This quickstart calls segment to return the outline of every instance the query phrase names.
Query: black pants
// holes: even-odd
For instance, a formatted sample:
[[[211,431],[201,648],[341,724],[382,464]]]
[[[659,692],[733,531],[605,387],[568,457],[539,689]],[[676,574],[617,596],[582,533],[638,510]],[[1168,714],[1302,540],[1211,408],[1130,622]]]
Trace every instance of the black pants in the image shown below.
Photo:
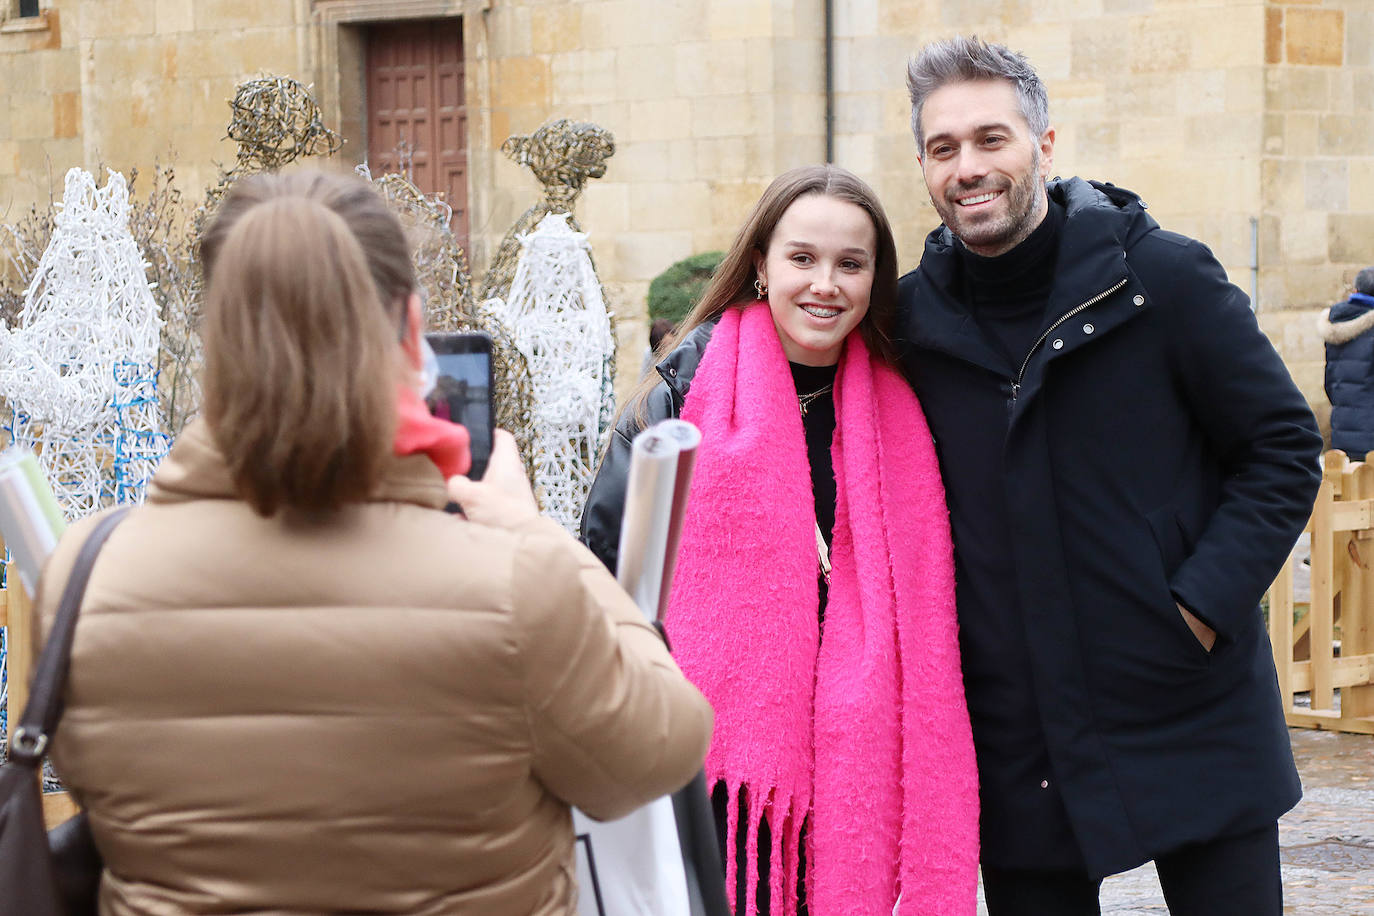
[[[1277,824],[1256,832],[1184,847],[1154,861],[1171,916],[1281,916],[1282,894]],[[989,916],[1101,916],[1098,898],[1101,882],[1092,880],[1084,871],[1028,871],[986,867],[981,870]]]
[[[748,822],[746,791],[741,789],[738,815],[738,823],[741,829],[737,832],[736,865],[737,875],[736,886],[733,890],[734,912],[739,915],[746,912],[747,890],[747,832],[743,829]],[[771,832],[765,817],[759,824],[757,843],[758,853],[758,881],[755,898],[759,914],[771,914],[769,884]],[[711,795],[712,807],[716,822],[718,842],[723,868],[727,853],[727,792],[724,783],[717,783]],[[804,822],[798,851],[799,869],[797,893],[798,903],[798,916],[809,916],[805,896],[805,851],[806,826]]]

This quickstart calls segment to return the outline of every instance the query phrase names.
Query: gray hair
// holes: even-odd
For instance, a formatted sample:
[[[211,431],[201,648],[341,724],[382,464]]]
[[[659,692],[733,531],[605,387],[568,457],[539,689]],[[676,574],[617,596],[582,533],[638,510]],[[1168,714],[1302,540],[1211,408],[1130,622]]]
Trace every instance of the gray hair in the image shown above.
[[[964,82],[1000,79],[1008,81],[1015,87],[1021,112],[1034,139],[1041,137],[1049,127],[1048,96],[1044,84],[1026,57],[1000,44],[984,42],[976,36],[958,36],[928,44],[908,61],[907,82],[912,108],[911,125],[919,150],[924,150],[924,138],[920,119],[925,102],[934,91],[948,84]]]
[[[1363,268],[1358,272],[1354,282],[1355,290],[1361,294],[1374,296],[1374,266]]]

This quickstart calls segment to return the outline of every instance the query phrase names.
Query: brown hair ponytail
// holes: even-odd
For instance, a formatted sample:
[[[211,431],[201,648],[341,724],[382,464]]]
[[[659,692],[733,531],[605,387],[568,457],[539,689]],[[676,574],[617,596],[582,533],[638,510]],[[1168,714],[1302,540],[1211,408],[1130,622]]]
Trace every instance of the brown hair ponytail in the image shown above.
[[[396,391],[402,367],[398,335],[413,279],[403,231],[376,194],[356,180],[313,174],[245,178],[228,194],[201,244],[208,285],[203,328],[205,363],[203,382],[205,416],[241,497],[263,516],[285,507],[320,513],[366,497],[376,486],[392,448],[396,423]]]

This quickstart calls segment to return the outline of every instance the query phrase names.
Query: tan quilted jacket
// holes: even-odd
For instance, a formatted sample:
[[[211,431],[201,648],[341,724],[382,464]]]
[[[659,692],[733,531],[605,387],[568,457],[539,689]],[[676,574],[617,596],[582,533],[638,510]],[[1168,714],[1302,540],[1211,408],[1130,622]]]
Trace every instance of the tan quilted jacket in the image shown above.
[[[710,708],[600,563],[554,523],[543,519],[501,531],[439,512],[445,498],[441,475],[425,457],[398,458],[376,498],[317,525],[261,518],[236,498],[207,428],[192,424],[157,474],[148,501],[117,528],[97,562],[80,619],[55,757],[61,776],[89,813],[107,868],[100,897],[103,914],[261,913],[566,914],[574,912],[572,804],[597,817],[616,817],[685,783],[701,766],[713,723]],[[37,601],[46,626],[90,519],[71,529],[45,570]]]

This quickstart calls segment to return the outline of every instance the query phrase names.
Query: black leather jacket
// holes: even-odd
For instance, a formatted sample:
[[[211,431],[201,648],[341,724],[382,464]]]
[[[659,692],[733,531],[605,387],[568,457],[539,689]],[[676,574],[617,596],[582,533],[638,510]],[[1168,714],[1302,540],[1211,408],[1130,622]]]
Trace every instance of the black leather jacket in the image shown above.
[[[581,539],[614,575],[616,569],[621,524],[630,463],[632,440],[641,430],[662,420],[678,417],[695,373],[717,322],[713,320],[694,328],[655,368],[662,380],[646,397],[641,418],[632,407],[624,411],[618,419],[585,504],[581,520]]]

